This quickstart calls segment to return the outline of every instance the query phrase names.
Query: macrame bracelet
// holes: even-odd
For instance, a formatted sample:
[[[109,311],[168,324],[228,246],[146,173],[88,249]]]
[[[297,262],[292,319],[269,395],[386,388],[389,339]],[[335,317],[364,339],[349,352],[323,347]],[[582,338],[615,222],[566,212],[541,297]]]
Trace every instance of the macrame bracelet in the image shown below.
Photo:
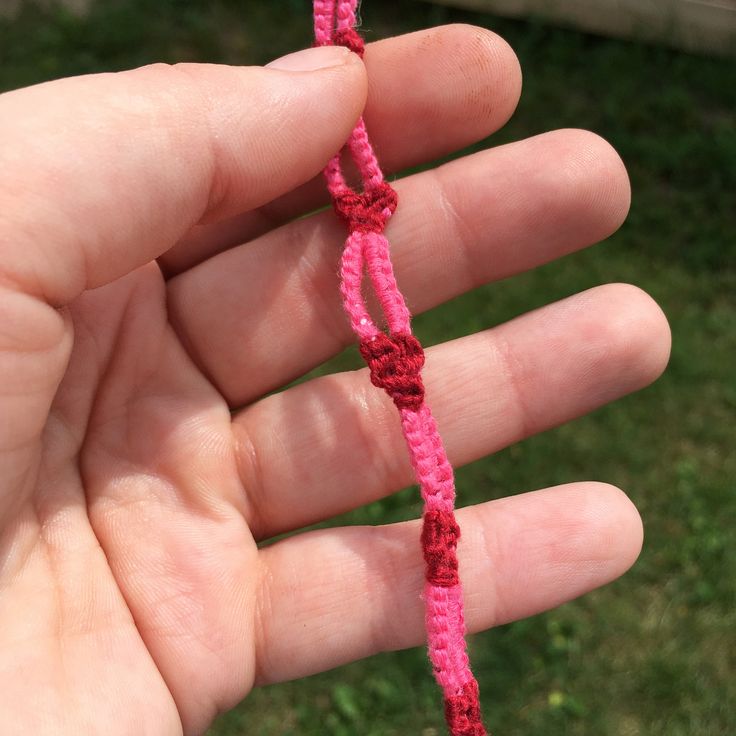
[[[362,117],[349,138],[347,147],[361,175],[363,191],[359,193],[348,185],[341,169],[341,151],[334,156],[324,171],[336,212],[346,222],[349,233],[342,256],[340,271],[343,302],[353,330],[359,339],[360,351],[369,367],[372,384],[387,391],[398,409],[411,460],[424,502],[421,542],[426,568],[424,595],[429,656],[436,678],[444,693],[446,719],[452,736],[486,736],[481,719],[478,686],[470,670],[466,646],[462,591],[459,579],[456,551],[460,530],[454,515],[455,486],[452,468],[447,458],[435,421],[425,400],[421,371],[425,360],[422,346],[411,331],[410,314],[395,279],[389,253],[389,243],[382,233],[397,204],[397,194],[384,178],[369,140]],[[344,45],[362,57],[365,44],[355,28],[357,0],[314,0],[315,45]],[[390,334],[383,333],[371,319],[362,294],[363,269],[366,269],[384,314]]]

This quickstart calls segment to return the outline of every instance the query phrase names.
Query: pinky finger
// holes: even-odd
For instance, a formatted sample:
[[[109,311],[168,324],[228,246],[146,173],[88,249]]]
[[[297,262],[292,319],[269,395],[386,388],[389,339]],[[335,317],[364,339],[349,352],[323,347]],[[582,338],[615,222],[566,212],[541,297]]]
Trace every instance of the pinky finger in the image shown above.
[[[376,527],[348,527],[305,533],[262,549],[263,578],[256,625],[257,684],[262,685],[305,676],[383,651],[401,649],[421,644],[424,638],[422,591],[424,570],[419,543],[419,521]],[[566,485],[493,501],[457,511],[462,534],[458,550],[468,628],[472,633],[550,609],[607,583],[622,575],[636,560],[642,545],[642,526],[637,510],[623,492],[605,484],[589,482]]]

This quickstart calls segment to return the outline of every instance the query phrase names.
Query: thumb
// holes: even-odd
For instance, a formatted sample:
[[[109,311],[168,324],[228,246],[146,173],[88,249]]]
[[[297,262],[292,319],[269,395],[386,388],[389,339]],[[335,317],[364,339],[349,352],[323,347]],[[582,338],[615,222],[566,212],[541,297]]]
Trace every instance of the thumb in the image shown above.
[[[346,140],[363,107],[367,88],[364,66],[355,55],[340,47],[315,48],[281,59],[269,68],[204,65],[157,65],[128,72],[71,78],[0,95],[0,296],[0,490],[0,523],[25,496],[17,491],[36,481],[29,471],[38,454],[38,441],[70,354],[72,334],[66,313],[49,307],[67,304],[84,290],[108,283],[160,255],[197,222],[225,217],[262,204],[313,177]]]
[[[160,255],[196,223],[227,217],[260,205],[312,178],[344,143],[363,108],[367,86],[364,67],[356,56],[342,47],[320,47],[291,54],[264,68],[189,64],[148,66],[134,71],[66,79],[0,95],[0,281],[55,305],[66,304],[84,290],[105,284]]]

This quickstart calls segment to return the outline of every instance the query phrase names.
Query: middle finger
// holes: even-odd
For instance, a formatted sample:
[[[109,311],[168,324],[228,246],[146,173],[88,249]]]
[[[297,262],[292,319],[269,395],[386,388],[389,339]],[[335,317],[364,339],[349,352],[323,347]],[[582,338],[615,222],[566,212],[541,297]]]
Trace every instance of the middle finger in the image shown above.
[[[630,191],[626,171],[614,150],[598,136],[584,131],[561,130],[476,154],[397,182],[400,205],[387,230],[397,277],[412,312],[421,312],[481,284],[520,272],[598,241],[617,229],[628,211]],[[337,272],[344,227],[330,211],[291,223],[243,246],[224,252],[167,282],[170,319],[194,359],[232,406],[242,405],[293,380],[343,349],[353,338],[340,301]]]

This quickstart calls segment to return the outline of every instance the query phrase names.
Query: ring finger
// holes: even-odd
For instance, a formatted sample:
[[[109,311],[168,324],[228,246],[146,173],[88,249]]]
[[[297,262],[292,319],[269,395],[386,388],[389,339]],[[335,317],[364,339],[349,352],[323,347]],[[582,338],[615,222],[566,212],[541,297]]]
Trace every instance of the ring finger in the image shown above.
[[[613,284],[593,289],[522,316],[499,327],[429,349],[425,371],[427,391],[452,464],[459,465],[478,459],[526,437],[562,423],[648,384],[662,372],[669,356],[669,329],[660,308],[643,292],[629,285]],[[365,369],[318,378],[264,399],[241,412],[234,421],[242,482],[247,495],[246,518],[257,539],[261,539],[324,519],[379,499],[411,483],[413,478],[395,409],[389,398],[371,385]]]

